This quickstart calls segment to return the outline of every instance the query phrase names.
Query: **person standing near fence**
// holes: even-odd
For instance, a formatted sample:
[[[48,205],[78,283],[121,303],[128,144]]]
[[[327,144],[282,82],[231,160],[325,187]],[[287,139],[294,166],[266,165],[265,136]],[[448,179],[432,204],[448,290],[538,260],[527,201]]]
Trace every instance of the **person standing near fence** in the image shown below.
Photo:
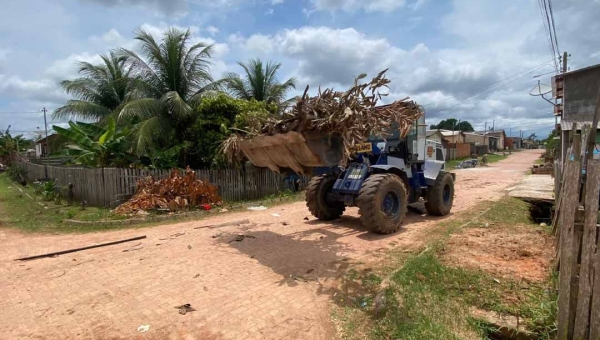
[[[284,179],[286,189],[294,192],[298,192],[299,190],[300,182],[300,178],[297,173],[291,170],[289,170],[286,175]]]

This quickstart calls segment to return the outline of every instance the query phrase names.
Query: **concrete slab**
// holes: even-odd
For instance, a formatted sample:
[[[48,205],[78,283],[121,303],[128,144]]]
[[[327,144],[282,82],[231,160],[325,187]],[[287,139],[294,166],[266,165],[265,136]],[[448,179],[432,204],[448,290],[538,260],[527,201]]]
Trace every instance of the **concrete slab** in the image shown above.
[[[509,196],[526,200],[530,200],[534,201],[537,200],[550,201],[550,202],[554,201],[554,180],[551,175],[529,175],[516,185],[507,189]]]

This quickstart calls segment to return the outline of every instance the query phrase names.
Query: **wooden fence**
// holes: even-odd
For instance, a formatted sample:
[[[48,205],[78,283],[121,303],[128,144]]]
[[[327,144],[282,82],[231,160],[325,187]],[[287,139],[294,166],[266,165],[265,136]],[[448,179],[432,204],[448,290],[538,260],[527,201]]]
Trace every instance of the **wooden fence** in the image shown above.
[[[56,180],[59,185],[64,187],[70,183],[74,184],[73,190],[75,200],[81,201],[85,200],[90,206],[113,207],[125,200],[135,193],[137,180],[143,177],[152,176],[163,178],[169,176],[170,170],[154,170],[111,168],[101,168],[97,169],[68,167],[59,167],[33,164],[28,162],[22,162],[23,166],[27,172],[27,180],[32,181],[48,178]],[[289,189],[284,176],[273,172],[267,169],[255,168],[253,167],[245,171],[239,170],[196,170],[197,179],[207,180],[212,184],[217,186],[222,199],[229,201],[238,201],[258,199]],[[309,178],[301,177],[301,187],[305,187]]]
[[[574,135],[568,159],[555,163],[555,184],[557,188],[555,198],[557,202],[554,224],[556,228],[558,241],[557,262],[559,269],[558,328],[558,340],[572,339],[595,340],[600,339],[600,244],[598,240],[600,233],[598,227],[600,184],[600,160],[591,159],[591,153],[586,153],[587,143],[582,144],[582,135]]]

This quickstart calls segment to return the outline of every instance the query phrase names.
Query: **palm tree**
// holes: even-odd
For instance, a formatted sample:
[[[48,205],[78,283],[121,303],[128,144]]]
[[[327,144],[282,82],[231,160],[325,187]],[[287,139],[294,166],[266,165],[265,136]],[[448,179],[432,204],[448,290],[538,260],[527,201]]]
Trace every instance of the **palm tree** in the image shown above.
[[[174,139],[180,146],[185,141],[186,128],[193,123],[194,116],[192,107],[196,106],[202,96],[218,88],[218,82],[214,81],[210,73],[210,58],[214,46],[198,43],[190,46],[190,30],[182,31],[175,28],[165,30],[161,43],[157,42],[151,34],[141,29],[137,31],[135,39],[141,42],[143,57],[130,50],[120,49],[120,55],[126,57],[135,78],[135,88],[141,94],[140,98],[132,100],[123,107],[119,114],[119,118],[133,119],[138,121],[133,130],[135,151],[140,156],[147,151],[149,146],[163,145]]]
[[[229,73],[225,79],[225,85],[232,95],[241,99],[263,101],[270,103],[280,104],[284,102],[286,94],[290,89],[295,88],[295,79],[291,78],[283,83],[279,83],[277,77],[277,73],[281,67],[280,63],[275,64],[268,60],[265,66],[260,59],[253,59],[246,63],[237,62],[243,68],[245,73],[244,78],[235,73]]]
[[[74,80],[65,80],[60,82],[60,85],[66,93],[73,95],[76,99],[69,100],[65,105],[57,109],[52,116],[56,119],[62,119],[66,118],[98,121],[105,118],[124,104],[129,99],[131,90],[130,70],[126,65],[126,58],[111,51],[109,55],[101,55],[102,63],[97,66],[87,62],[79,62],[79,73],[81,77]]]

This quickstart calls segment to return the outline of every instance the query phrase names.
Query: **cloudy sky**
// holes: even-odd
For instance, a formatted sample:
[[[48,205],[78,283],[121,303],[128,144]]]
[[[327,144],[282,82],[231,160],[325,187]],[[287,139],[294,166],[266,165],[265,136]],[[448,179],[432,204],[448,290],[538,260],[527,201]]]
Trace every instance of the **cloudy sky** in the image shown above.
[[[43,116],[40,111],[44,106],[51,112],[69,99],[57,86],[58,81],[76,77],[76,60],[98,62],[98,55],[120,46],[136,50],[137,44],[132,38],[136,29],[141,28],[158,35],[169,26],[189,28],[195,40],[216,44],[212,73],[218,78],[228,71],[241,72],[235,62],[257,57],[283,63],[281,78],[297,77],[299,92],[308,84],[314,89],[320,86],[347,87],[356,75],[365,72],[372,76],[386,68],[392,82],[388,101],[408,96],[426,107],[428,124],[452,117],[470,121],[477,129],[493,123],[517,136],[519,130],[545,136],[553,126],[552,106],[541,99],[527,93],[537,82],[533,75],[544,74],[539,79],[548,85],[555,67],[544,30],[537,0],[486,1],[476,0],[181,0],[2,0],[0,15],[0,130],[11,124],[14,132],[33,131],[43,127]],[[600,0],[556,0],[552,3],[560,51],[570,52],[569,67],[573,69],[600,63],[600,22],[596,17],[600,10]]]

